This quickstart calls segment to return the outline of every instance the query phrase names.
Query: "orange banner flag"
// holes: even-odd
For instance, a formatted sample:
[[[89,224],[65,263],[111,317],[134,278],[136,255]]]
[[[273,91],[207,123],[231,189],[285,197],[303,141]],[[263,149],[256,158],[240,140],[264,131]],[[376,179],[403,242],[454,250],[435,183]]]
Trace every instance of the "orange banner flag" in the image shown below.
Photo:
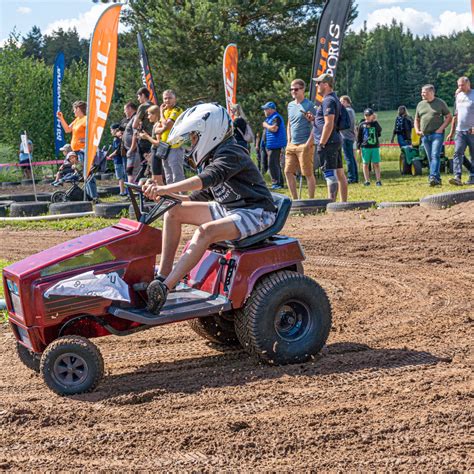
[[[225,50],[223,60],[223,75],[227,110],[233,120],[233,116],[230,107],[237,102],[236,98],[238,65],[238,52],[236,44],[229,44]]]
[[[117,54],[118,32],[119,19],[121,8],[120,4],[110,6],[104,11],[97,22],[91,41],[89,56],[88,86],[87,105],[86,145],[84,177],[89,175],[102,136],[111,102],[114,89],[115,74]]]

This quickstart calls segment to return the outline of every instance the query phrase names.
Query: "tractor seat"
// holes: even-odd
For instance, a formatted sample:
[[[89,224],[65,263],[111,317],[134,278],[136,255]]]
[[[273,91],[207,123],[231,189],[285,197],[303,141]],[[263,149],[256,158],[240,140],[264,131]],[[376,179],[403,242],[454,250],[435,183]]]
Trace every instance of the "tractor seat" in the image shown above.
[[[273,225],[261,232],[248,237],[239,241],[228,241],[215,243],[210,247],[221,249],[242,249],[254,246],[259,243],[263,243],[266,239],[275,235],[284,227],[291,208],[291,199],[287,196],[275,193],[271,193],[274,203],[277,208],[277,213],[275,221]]]

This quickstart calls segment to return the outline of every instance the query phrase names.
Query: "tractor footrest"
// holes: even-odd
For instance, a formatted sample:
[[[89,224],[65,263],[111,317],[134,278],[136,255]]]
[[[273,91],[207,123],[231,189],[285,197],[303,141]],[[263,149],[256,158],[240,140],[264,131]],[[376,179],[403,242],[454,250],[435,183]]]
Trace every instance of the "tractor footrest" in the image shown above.
[[[230,310],[232,305],[227,298],[221,295],[212,295],[206,292],[194,289],[180,285],[177,290],[169,293],[166,303],[159,314],[150,313],[143,309],[121,308],[117,306],[111,306],[108,310],[110,314],[120,318],[129,320],[148,325],[160,325],[194,318],[207,316]]]

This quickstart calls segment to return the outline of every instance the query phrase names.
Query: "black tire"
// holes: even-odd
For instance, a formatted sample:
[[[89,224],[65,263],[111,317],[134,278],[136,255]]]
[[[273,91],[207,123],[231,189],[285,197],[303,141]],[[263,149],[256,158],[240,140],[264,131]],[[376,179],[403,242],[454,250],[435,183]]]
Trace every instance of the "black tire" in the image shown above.
[[[125,215],[123,214],[128,214],[129,202],[123,203],[103,203],[95,205],[95,214],[97,217],[110,218],[115,218]]]
[[[236,334],[234,320],[232,319],[227,319],[222,316],[216,315],[214,316],[209,316],[201,318],[198,318],[188,321],[190,328],[200,336],[214,343],[229,346],[235,346],[240,344]]]
[[[110,180],[114,178],[114,174],[112,173],[104,173],[100,174],[100,179],[103,180]]]
[[[84,201],[80,202],[60,202],[54,203],[50,205],[50,214],[54,215],[63,214],[75,213],[90,212],[92,211],[92,203],[88,201]]]
[[[363,210],[368,209],[376,205],[376,201],[353,201],[349,202],[332,202],[327,205],[327,212],[332,213],[337,212],[341,212],[351,210]]]
[[[411,167],[411,174],[414,176],[421,176],[422,174],[422,162],[419,160],[414,159],[412,164]]]
[[[424,197],[420,201],[421,206],[436,209],[443,209],[463,202],[474,201],[474,190],[464,190],[462,191],[448,192]]]
[[[16,201],[10,200],[0,200],[0,206],[8,208]]]
[[[377,205],[377,208],[383,209],[384,208],[388,208],[413,207],[418,206],[421,204],[417,201],[415,202],[382,202]]]
[[[322,349],[328,337],[331,325],[331,307],[325,291],[314,281],[308,277],[292,271],[281,271],[263,277],[254,288],[244,307],[236,312],[235,321],[236,334],[243,348],[249,353],[266,362],[280,365],[307,361]]]
[[[400,154],[399,164],[400,172],[403,175],[411,174],[411,165],[408,164],[405,157],[405,153],[402,151]]]
[[[105,197],[115,195],[119,195],[120,193],[120,187],[118,186],[102,186],[97,188],[98,196],[101,197]]]
[[[52,194],[54,193],[38,193],[37,196],[38,201],[45,202],[50,202],[52,197]]]
[[[0,217],[6,217],[7,213],[7,208],[8,210],[7,206],[3,205],[0,204]]]
[[[53,193],[51,197],[51,202],[53,203],[66,202],[67,200],[67,196],[66,191],[58,190]]]
[[[40,364],[41,356],[35,353],[24,346],[17,341],[16,348],[17,354],[20,360],[28,369],[32,370],[37,373],[41,372],[40,371]]]
[[[22,179],[21,181],[21,185],[31,185],[33,184],[33,180],[31,179]]]
[[[17,202],[30,202],[35,201],[35,197],[34,194],[13,194],[9,195],[3,195],[1,196],[1,200],[11,200]]]
[[[40,369],[43,378],[47,386],[54,392],[60,395],[71,395],[89,392],[95,389],[103,376],[104,372],[104,362],[99,350],[95,345],[86,338],[79,336],[65,336],[57,339],[49,345],[43,353],[41,358]]]
[[[293,200],[292,202],[290,214],[309,214],[321,212],[325,212],[327,204],[331,203],[333,201],[329,199],[308,199],[306,200]]]
[[[13,202],[10,207],[10,216],[15,217],[36,216],[46,214],[48,214],[49,202]]]
[[[21,185],[21,182],[2,182],[1,185],[1,187],[6,187],[4,188],[17,186]]]

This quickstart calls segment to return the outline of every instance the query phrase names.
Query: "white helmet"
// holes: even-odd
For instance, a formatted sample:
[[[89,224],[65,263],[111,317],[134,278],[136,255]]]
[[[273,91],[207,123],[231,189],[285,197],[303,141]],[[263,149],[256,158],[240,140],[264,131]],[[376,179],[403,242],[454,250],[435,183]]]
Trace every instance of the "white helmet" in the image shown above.
[[[196,166],[197,166],[206,158],[208,154],[226,138],[232,134],[232,123],[230,117],[225,109],[219,105],[211,103],[205,103],[187,109],[184,113],[179,116],[171,130],[167,140],[170,145],[174,145],[178,144],[186,148],[191,148],[187,153],[188,157],[192,158]],[[192,147],[190,135],[194,131],[198,136],[198,142]]]

